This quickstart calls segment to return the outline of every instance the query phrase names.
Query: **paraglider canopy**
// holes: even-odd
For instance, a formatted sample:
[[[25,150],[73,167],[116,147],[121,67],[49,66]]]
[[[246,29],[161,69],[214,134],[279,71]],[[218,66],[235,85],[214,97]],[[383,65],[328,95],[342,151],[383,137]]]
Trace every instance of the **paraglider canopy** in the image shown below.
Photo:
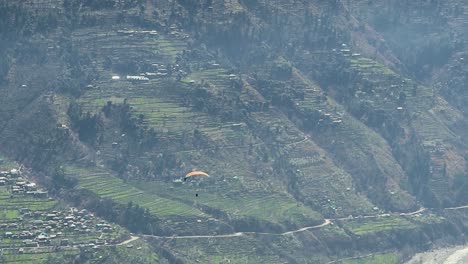
[[[191,178],[189,177],[202,176],[208,177],[210,176],[206,173],[202,171],[195,171],[191,172],[185,175],[184,180],[185,181],[187,180],[185,179]]]

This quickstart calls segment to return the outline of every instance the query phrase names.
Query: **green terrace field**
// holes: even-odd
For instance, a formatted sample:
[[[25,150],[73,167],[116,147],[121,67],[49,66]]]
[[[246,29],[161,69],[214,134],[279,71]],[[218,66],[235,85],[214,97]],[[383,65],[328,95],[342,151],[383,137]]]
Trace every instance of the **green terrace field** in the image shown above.
[[[416,224],[420,224],[425,225],[423,224],[435,225],[443,223],[446,221],[445,217],[444,217],[430,213],[423,213],[425,214],[420,214],[409,216],[407,216],[407,219]]]
[[[179,202],[164,198],[155,194],[149,194],[126,183],[121,179],[99,169],[93,170],[83,168],[69,167],[66,170],[67,174],[77,177],[80,187],[91,191],[99,196],[112,199],[119,203],[126,205],[130,202],[149,209],[151,213],[158,217],[173,217],[202,218],[207,217],[207,215],[195,208]]]
[[[279,145],[280,149],[280,159],[287,161],[290,167],[294,169],[297,180],[297,188],[302,198],[306,201],[317,206],[316,210],[327,215],[337,215],[346,216],[356,211],[362,213],[369,212],[373,206],[364,196],[357,195],[353,187],[353,180],[350,175],[337,166],[334,161],[329,158],[329,154],[318,146],[305,134],[298,130],[292,123],[272,117],[272,113],[255,113],[255,117],[259,124],[266,127],[271,131],[276,131],[275,127],[280,127],[282,133],[278,134],[276,141],[282,140],[287,142]]]
[[[124,81],[114,82],[102,82],[98,87],[90,89],[82,96],[78,100],[84,111],[98,112],[110,101],[114,103],[121,103],[126,99],[127,104],[129,104],[135,117],[143,117],[143,123],[156,130],[159,136],[164,137],[169,135],[172,138],[179,138],[185,133],[191,133],[196,129],[218,144],[218,146],[229,146],[240,145],[248,134],[241,127],[246,125],[238,122],[227,122],[220,120],[220,117],[216,115],[208,115],[204,113],[195,111],[191,108],[187,106],[183,106],[179,99],[171,98],[166,89],[184,89],[185,84],[181,83],[176,84],[179,87],[168,87],[168,84],[163,81],[153,80],[149,83],[143,83],[135,84]]]
[[[208,136],[212,140],[223,144],[223,140],[228,146],[230,141],[237,142],[242,136],[242,131],[233,129],[233,125],[237,123],[229,122],[221,122],[217,116],[210,116],[200,112],[196,112],[187,107],[181,106],[175,102],[159,98],[139,97],[135,97],[128,101],[133,108],[136,117],[141,114],[144,116],[144,122],[150,126],[155,128],[159,131],[167,131],[167,133],[179,135],[185,132],[191,133],[195,128]]]
[[[350,68],[360,75],[363,79],[358,87],[355,97],[359,100],[368,102],[376,109],[383,110],[392,115],[398,115],[397,107],[402,107],[406,112],[406,109],[416,112],[426,110],[429,108],[433,93],[430,87],[422,86],[411,80],[402,77],[383,65],[373,60],[359,56],[355,57],[354,56],[349,59],[351,64]],[[400,97],[403,93],[406,99],[400,103]],[[366,86],[371,88],[363,88]]]
[[[87,261],[83,263],[89,264],[98,263],[145,263],[152,264],[159,263],[160,260],[157,254],[152,251],[148,243],[141,240],[137,240],[127,245],[115,246],[108,246],[102,247],[98,250],[91,250],[81,251],[81,252]],[[33,264],[68,263],[72,263],[76,257],[80,252],[81,250],[69,248],[63,251],[57,252],[50,248],[44,249],[27,249],[23,254],[17,254],[17,250],[7,249],[3,249],[0,259],[1,263],[25,264]]]
[[[297,69],[293,69],[293,76],[288,82],[293,92],[294,109],[300,115],[314,117],[306,123],[298,124],[307,127],[312,127],[311,138],[316,144],[325,150],[321,155],[309,153],[292,154],[298,150],[293,149],[288,155],[293,155],[290,163],[303,174],[309,171],[313,172],[312,168],[308,168],[309,163],[318,168],[329,168],[334,167],[322,157],[333,157],[333,162],[342,168],[354,178],[343,181],[348,175],[341,170],[317,172],[313,175],[334,175],[327,181],[330,185],[339,180],[341,188],[333,191],[337,193],[350,193],[361,186],[368,186],[367,182],[380,182],[380,188],[391,189],[391,192],[401,194],[398,199],[393,199],[393,207],[407,206],[412,203],[410,196],[402,191],[399,186],[404,174],[400,166],[393,156],[389,145],[380,135],[352,116],[346,113],[345,107],[341,105],[329,97],[325,97],[325,93],[320,86],[312,82]],[[302,186],[315,185],[319,192],[329,190],[322,184],[317,188],[317,181],[313,184],[302,184]],[[329,204],[335,212],[336,207],[343,207],[350,213],[354,210],[345,206],[337,206],[333,204]],[[305,142],[304,145],[309,145],[312,150],[318,147],[312,147],[310,142]],[[315,200],[315,204],[320,204],[320,201]],[[356,163],[364,165],[356,167]],[[382,179],[390,179],[384,183]],[[294,96],[296,94],[301,94],[301,96]],[[313,190],[306,193],[314,193]],[[358,183],[357,187],[353,181]],[[330,195],[320,195],[324,197]]]
[[[226,69],[219,67],[221,66],[217,66],[212,69],[202,69],[191,73],[184,78],[181,82],[188,83],[195,80],[195,83],[201,83],[202,81],[210,83],[210,88],[218,92],[222,91],[227,92],[234,92],[235,88],[231,88],[231,83],[230,76],[231,72]]]
[[[391,150],[386,141],[379,135],[349,114],[345,114],[345,109],[334,101],[330,99],[320,101],[317,97],[323,94],[321,88],[316,85],[307,82],[307,80],[298,73],[296,82],[303,85],[313,85],[304,90],[304,99],[295,99],[297,111],[303,114],[310,114],[319,111],[322,119],[317,125],[317,130],[323,132],[316,135],[319,144],[336,155],[341,156],[341,160],[352,160],[352,164],[359,163],[365,164],[368,163],[369,155],[376,155],[383,160],[379,166],[394,166],[385,170],[392,172],[391,173],[400,176],[404,173],[399,167],[396,160],[392,156]],[[350,157],[346,157],[347,153],[351,153]],[[354,143],[359,141],[359,144]],[[361,160],[361,162],[355,160]]]
[[[355,96],[344,102],[350,107],[357,104],[365,105],[375,111],[381,111],[387,118],[396,121],[404,129],[405,134],[414,133],[420,142],[421,146],[430,157],[431,175],[428,184],[430,189],[440,204],[445,204],[447,199],[451,195],[449,191],[451,181],[445,174],[444,166],[449,167],[456,166],[456,160],[463,159],[462,155],[456,154],[456,149],[460,148],[462,141],[453,130],[454,124],[462,118],[460,113],[445,101],[436,95],[432,87],[421,85],[412,80],[396,74],[382,65],[370,59],[364,58],[357,56],[348,56],[351,70],[363,78],[355,86],[356,90]],[[408,184],[402,181],[402,187]],[[409,135],[399,135],[403,138]],[[370,142],[375,142],[375,138]],[[382,154],[377,156],[384,157]],[[382,160],[381,158],[375,160]]]
[[[277,142],[276,145],[283,146],[292,146],[298,144],[305,141],[305,135],[294,126],[291,122],[287,122],[284,115],[280,112],[275,110],[260,112],[255,112],[251,114],[253,119],[260,130],[269,131],[265,138],[270,143]]]
[[[109,198],[124,205],[130,202],[149,209],[152,214],[162,219],[201,219],[204,223],[209,216],[196,208],[210,208],[218,210],[233,220],[247,220],[251,218],[269,223],[290,226],[298,226],[313,225],[322,221],[320,215],[309,208],[301,204],[288,194],[280,194],[267,191],[265,187],[258,186],[255,181],[236,176],[232,178],[215,179],[216,175],[197,184],[197,182],[181,184],[158,181],[132,181],[126,182],[110,174],[98,170],[94,172],[85,169],[73,168],[67,168],[67,174],[77,176],[80,187],[93,192],[98,196]],[[248,188],[244,187],[241,181],[247,181],[243,184],[252,186]],[[199,194],[197,198],[194,193]]]
[[[20,208],[28,208],[35,211],[47,211],[52,209],[57,206],[57,202],[53,200],[45,199],[39,199],[30,197],[23,195],[11,195],[6,186],[0,186],[0,212],[2,209],[7,218],[11,217],[13,213],[12,212],[16,211]]]
[[[87,254],[88,260],[85,264],[104,263],[144,263],[153,264],[160,263],[160,259],[149,244],[141,239],[139,239],[128,244],[115,247],[107,247],[103,248],[99,251],[91,252]]]
[[[384,254],[377,254],[370,256],[363,257],[359,257],[354,259],[346,259],[339,262],[337,263],[348,264],[395,264],[399,263],[398,256],[394,253],[388,253]]]
[[[401,217],[388,216],[390,217],[371,218],[367,219],[363,218],[364,219],[358,219],[348,220],[344,222],[344,227],[352,233],[356,235],[365,235],[371,233],[376,233],[385,231],[398,230],[413,229],[417,226],[405,219]]]
[[[172,184],[159,181],[155,182],[134,182],[136,186],[149,192],[156,193],[175,200],[183,201],[186,203],[209,207],[220,211],[228,215],[232,219],[239,219],[252,218],[271,223],[298,226],[312,225],[321,221],[320,215],[309,208],[298,202],[288,194],[272,193],[257,190],[247,189],[242,186],[239,178],[213,179],[218,176],[213,176],[212,179],[205,179],[198,187],[195,183],[187,182],[183,184]],[[194,193],[198,193],[198,197],[195,197]]]
[[[13,162],[6,157],[4,155],[0,154],[0,167],[3,168],[7,169],[16,168],[17,166],[18,165],[14,162]]]
[[[204,113],[192,111],[193,109],[183,106],[178,102],[166,97],[150,95],[144,96],[146,92],[139,92],[142,86],[137,86],[136,90],[132,90],[128,87],[121,87],[127,94],[124,98],[120,95],[107,95],[104,97],[91,95],[83,97],[80,100],[85,110],[95,112],[100,110],[109,101],[116,103],[122,103],[125,97],[128,103],[132,108],[132,112],[135,117],[143,116],[143,123],[155,129],[161,136],[170,135],[171,137],[180,138],[182,134],[187,133],[191,134],[196,129],[206,135],[211,140],[218,143],[219,146],[226,146],[239,145],[242,140],[246,135],[245,131],[241,127],[244,123],[222,122],[218,116],[210,116]],[[118,91],[116,87],[114,94]]]
[[[371,59],[363,57],[359,55],[353,55],[355,56],[351,56],[350,63],[351,61],[351,68],[356,69],[362,71],[362,74],[368,75],[373,77],[379,75],[385,75],[388,77],[398,77],[398,76],[395,72],[381,64]]]
[[[125,59],[132,58],[140,58],[146,61],[154,63],[173,63],[177,54],[181,53],[186,44],[182,37],[183,33],[169,35],[153,30],[144,30],[136,28],[128,29],[124,26],[114,27],[112,32],[100,33],[94,29],[83,29],[74,32],[73,41],[80,44],[80,49],[86,50],[85,53],[92,50],[97,51],[103,56],[108,56],[114,58],[121,58]],[[101,58],[95,58],[99,60]]]
[[[170,248],[178,257],[195,262],[204,263],[284,263],[276,253],[261,243],[255,238],[248,236],[240,236],[242,237],[222,238],[182,239],[166,240],[162,242],[163,246]]]
[[[362,213],[366,213],[371,211],[372,205],[363,195],[356,193],[353,187],[351,176],[347,173],[336,167],[331,161],[327,159],[315,164],[304,164],[308,156],[301,155],[299,151],[293,149],[290,153],[297,165],[302,160],[303,166],[295,166],[296,170],[296,175],[298,182],[298,190],[307,202],[315,205],[319,211],[327,216],[346,216],[357,212]]]
[[[327,158],[328,154],[322,150],[310,140],[290,122],[285,118],[281,119],[281,114],[273,111],[265,112],[252,113],[253,118],[260,129],[269,131],[268,136],[265,136],[263,140],[269,142],[274,140],[269,138],[273,137],[275,142],[281,142],[273,145],[279,148],[280,157],[287,159],[296,171],[298,183],[298,188],[302,196],[307,202],[311,202],[315,205],[320,205],[320,212],[324,212],[331,215],[336,215],[346,216],[352,213],[356,210],[361,213],[369,212],[373,206],[367,201],[365,197],[358,195],[353,191],[347,191],[347,188],[353,188],[352,177],[334,164],[331,160]]]
[[[163,122],[170,125],[166,129],[172,130],[171,124],[174,118],[179,118],[178,122],[182,124],[194,116],[188,115],[183,115],[183,112],[189,112],[178,103],[173,101],[160,99],[159,94],[162,86],[168,87],[161,79],[153,79],[148,82],[136,83],[125,80],[126,75],[140,75],[140,72],[127,72],[121,76],[120,80],[111,80],[111,76],[118,75],[112,69],[104,65],[110,57],[116,65],[125,61],[129,63],[137,60],[139,64],[155,65],[161,66],[149,66],[155,69],[142,69],[142,71],[156,73],[159,67],[165,67],[169,64],[175,63],[175,57],[186,47],[182,37],[176,34],[164,36],[160,32],[146,30],[115,28],[115,31],[104,34],[95,33],[95,30],[84,30],[74,34],[74,40],[86,55],[95,52],[100,55],[94,57],[94,63],[95,71],[98,75],[98,79],[92,83],[92,87],[87,90],[78,100],[85,111],[97,112],[109,101],[120,104],[124,99],[128,99],[136,114],[142,114],[147,115],[147,122],[161,126]],[[165,115],[170,112],[170,116]]]
[[[44,252],[40,252],[34,253],[34,251],[22,253],[23,254],[18,254],[17,249],[15,250],[3,249],[0,258],[1,263],[16,264],[40,264],[38,263],[48,264],[50,259],[59,258],[67,258],[72,259],[79,254],[79,250],[75,249],[71,250],[66,250],[68,251],[58,253],[51,250]]]

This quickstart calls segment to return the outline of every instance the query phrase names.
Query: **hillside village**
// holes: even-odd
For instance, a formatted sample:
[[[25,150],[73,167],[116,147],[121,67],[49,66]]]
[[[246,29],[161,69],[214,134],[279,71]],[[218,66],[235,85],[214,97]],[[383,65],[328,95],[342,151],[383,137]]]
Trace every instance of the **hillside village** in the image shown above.
[[[0,247],[1,251],[0,258],[8,263],[18,258],[14,255],[23,255],[27,256],[33,254],[42,257],[50,253],[58,254],[62,252],[68,252],[76,254],[81,250],[91,250],[98,251],[102,247],[114,246],[129,238],[129,234],[120,228],[97,217],[86,209],[71,208],[60,204],[45,191],[32,182],[18,169],[0,170],[0,230],[1,234]]]

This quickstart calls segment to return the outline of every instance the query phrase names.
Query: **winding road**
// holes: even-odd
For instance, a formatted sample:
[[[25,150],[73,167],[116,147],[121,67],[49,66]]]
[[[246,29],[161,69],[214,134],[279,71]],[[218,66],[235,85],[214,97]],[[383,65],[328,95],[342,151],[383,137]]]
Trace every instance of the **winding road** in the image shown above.
[[[137,240],[141,238],[138,236],[133,236],[132,234],[131,238],[116,245],[125,245],[132,242]]]
[[[308,230],[321,228],[329,225],[333,223],[333,221],[343,221],[361,218],[367,219],[368,218],[372,218],[387,217],[392,215],[405,216],[410,216],[425,212],[427,208],[422,207],[417,210],[412,212],[404,213],[389,213],[373,215],[350,217],[339,218],[331,219],[324,219],[323,223],[318,225],[312,226],[303,227],[296,230],[293,230],[281,233],[254,232],[238,232],[230,234],[214,235],[195,235],[179,236],[175,235],[169,236],[147,235],[140,235],[132,234],[132,238],[133,237],[162,238],[169,239],[186,239],[209,238],[227,238],[238,237],[246,235],[261,235],[280,236],[284,236],[304,232]],[[468,209],[468,205],[464,206],[454,207],[448,208],[444,208],[445,210],[449,210]]]
[[[230,149],[241,148],[245,148],[263,145],[274,145],[270,143],[260,142],[259,142],[251,145],[246,144],[238,145],[228,145],[215,147],[203,148],[195,149],[183,150],[171,152],[171,154],[182,153],[190,153],[203,151],[221,149]],[[293,146],[304,142],[308,140],[310,136],[305,135],[304,138],[301,139],[297,141],[281,144],[284,146]]]
[[[305,227],[295,230],[289,231],[282,233],[278,233],[256,232],[238,232],[230,234],[218,235],[199,235],[177,236],[168,236],[146,235],[139,235],[142,237],[156,238],[179,239],[187,239],[210,238],[227,238],[238,237],[246,235],[262,235],[279,236],[283,236],[292,234],[306,231],[307,230],[320,228],[331,224],[333,220],[329,219],[325,219],[323,223],[318,225]],[[137,236],[134,234],[132,234],[132,237]]]
[[[385,213],[387,214],[370,215],[366,216],[354,217],[350,218],[350,217],[330,219],[324,219],[324,222],[321,224],[313,226],[308,226],[293,230],[281,233],[254,232],[238,232],[230,234],[216,235],[196,235],[178,236],[174,235],[170,236],[146,235],[140,235],[141,237],[156,238],[181,239],[186,239],[195,238],[193,239],[202,238],[226,238],[237,237],[247,235],[261,235],[280,236],[284,236],[293,234],[307,231],[308,230],[321,228],[329,225],[333,223],[333,221],[342,221],[355,219],[360,218],[375,218],[389,216],[392,214]],[[406,213],[398,213],[398,215],[403,216],[409,216],[424,212],[427,208],[421,207],[417,211]],[[135,234],[131,234],[135,236]]]

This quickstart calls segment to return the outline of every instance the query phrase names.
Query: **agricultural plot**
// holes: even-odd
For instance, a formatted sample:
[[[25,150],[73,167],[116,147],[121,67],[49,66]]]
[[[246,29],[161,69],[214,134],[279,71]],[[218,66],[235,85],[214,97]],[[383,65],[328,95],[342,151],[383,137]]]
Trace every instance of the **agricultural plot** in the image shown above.
[[[229,216],[233,220],[253,218],[270,223],[291,226],[298,226],[309,225],[320,222],[320,215],[296,201],[287,194],[281,195],[277,193],[268,193],[261,191],[246,190],[241,184],[240,179],[236,178],[220,179],[206,179],[197,186],[196,182],[186,182],[178,184],[171,184],[158,181],[159,182],[142,183],[134,182],[135,185],[149,192],[157,193],[166,197],[196,206],[204,206],[218,210]],[[197,198],[194,193],[198,194]]]
[[[426,224],[435,225],[440,224],[445,222],[445,218],[441,216],[430,213],[426,213],[422,214],[419,214],[408,216],[407,217],[408,220],[419,225],[428,225]]]
[[[359,219],[351,220],[344,222],[344,227],[352,233],[356,235],[365,235],[365,234],[381,232],[394,230],[398,230],[413,229],[417,226],[403,218],[399,217],[389,216],[390,217],[372,218],[368,219],[362,218],[364,219]]]
[[[127,102],[133,107],[134,116],[144,115],[144,123],[160,132],[176,135],[180,135],[184,133],[191,133],[196,129],[208,136],[212,140],[218,142],[220,146],[235,144],[241,135],[241,131],[235,130],[231,127],[235,123],[221,122],[217,116],[209,116],[206,114],[194,111],[190,108],[182,106],[173,101],[165,100],[160,98],[136,97]]]
[[[196,112],[191,108],[182,104],[180,97],[172,98],[170,90],[178,89],[182,90],[187,89],[188,77],[177,83],[171,83],[164,80],[170,76],[166,72],[170,71],[175,72],[172,77],[183,71],[175,63],[175,58],[184,48],[184,43],[181,37],[171,36],[165,36],[151,32],[132,30],[127,30],[123,36],[113,33],[103,36],[96,36],[86,32],[76,36],[77,41],[91,40],[101,44],[89,49],[104,49],[96,60],[97,69],[100,77],[78,100],[84,111],[99,112],[108,102],[119,103],[126,101],[132,109],[134,116],[143,117],[143,123],[155,129],[161,135],[178,138],[185,133],[192,133],[195,128],[220,145],[238,145],[242,138],[242,133],[230,126],[239,124],[230,122],[222,122],[219,116],[210,116],[200,112]],[[158,78],[142,82],[125,80],[125,76],[120,76],[121,80],[111,80],[111,76],[116,74],[102,66],[106,56],[112,58],[118,58],[150,65]],[[225,89],[229,82],[229,76],[221,69],[214,69],[198,74],[199,78],[204,78],[216,85],[217,89]],[[124,42],[123,46],[114,47],[115,37]],[[153,49],[158,50],[153,54],[144,54]]]
[[[170,247],[179,257],[197,261],[201,263],[217,263],[221,262],[242,263],[284,263],[277,254],[267,247],[258,242],[258,240],[252,237],[242,236],[243,237],[221,238],[197,239],[180,239],[164,241],[165,247]]]
[[[17,209],[20,207],[26,207],[31,210],[38,211],[46,211],[54,208],[57,206],[57,202],[53,200],[45,199],[39,199],[30,197],[23,195],[12,195],[10,191],[5,185],[0,188],[0,210],[2,210],[4,214],[7,218],[11,218],[12,216],[17,214]]]
[[[99,52],[100,56],[95,58],[102,63],[104,58],[109,57],[115,59],[131,59],[142,58],[143,62],[147,62],[153,64],[159,64],[174,63],[176,56],[185,48],[186,44],[183,37],[183,33],[173,33],[168,35],[154,30],[144,30],[136,28],[130,29],[123,29],[123,26],[117,27],[113,26],[114,31],[110,31],[105,33],[101,33],[93,29],[83,29],[74,32],[73,41],[79,44],[79,48],[83,50],[85,54],[91,51]],[[104,70],[104,65],[99,63],[98,69]],[[101,76],[105,79],[110,79],[110,76]]]
[[[193,72],[186,76],[181,82],[190,83],[196,82],[194,83],[208,82],[212,87],[212,89],[217,90],[217,92],[223,91],[228,92],[233,90],[235,88],[229,89],[233,80],[238,77],[227,70],[218,66],[211,66],[214,68],[208,69],[202,69]]]
[[[347,172],[354,176],[359,188],[366,188],[371,185],[382,190],[389,199],[387,206],[395,208],[408,208],[414,205],[414,199],[405,191],[399,186],[404,186],[406,180],[404,171],[392,154],[392,149],[382,137],[374,131],[370,129],[350,115],[343,115],[343,121],[338,125],[332,126],[325,129],[326,133],[320,133],[315,137],[318,143],[331,153]],[[355,164],[364,164],[356,168]]]
[[[420,85],[410,79],[404,78],[396,74],[384,66],[370,59],[359,57],[358,59],[354,58],[350,59],[351,69],[355,70],[357,74],[366,76],[357,91],[356,96],[360,102],[369,102],[375,110],[383,110],[388,114],[392,115],[399,119],[402,117],[398,112],[407,111],[413,113],[422,113],[429,110],[433,104],[434,100],[434,93],[430,87]]]
[[[365,197],[356,194],[354,190],[353,181],[349,174],[339,168],[328,158],[328,154],[317,146],[306,135],[302,133],[290,123],[284,122],[285,119],[279,120],[278,116],[274,117],[272,113],[254,113],[252,115],[258,123],[274,137],[276,142],[282,142],[276,146],[280,148],[281,158],[286,160],[295,171],[298,191],[306,202],[317,206],[315,209],[327,215],[340,215],[344,216],[351,213],[356,209],[362,213],[370,211],[373,206],[369,203]],[[312,101],[307,99],[302,101],[306,105]],[[332,108],[323,105],[322,109]],[[303,105],[304,109],[311,109]],[[329,134],[333,134],[331,130]],[[355,207],[353,205],[360,204]],[[318,94],[318,87],[316,91]]]
[[[42,263],[47,264],[49,260],[56,258],[65,258],[72,259],[76,257],[79,253],[79,249],[72,249],[58,253],[53,251],[52,249],[44,252],[38,252],[38,250],[30,249],[26,249],[26,251],[18,255],[18,250],[5,249],[1,251],[3,253],[0,259],[2,263],[15,264],[35,264]]]
[[[154,194],[149,194],[126,183],[123,180],[103,171],[98,170],[92,171],[88,169],[78,168],[69,168],[66,170],[68,174],[77,177],[80,187],[91,191],[99,196],[112,199],[119,203],[126,205],[130,202],[137,204],[141,207],[148,208],[151,213],[158,217],[173,217],[202,218],[207,216],[197,209],[176,201],[170,200]]]
[[[447,176],[445,167],[456,167],[457,160],[464,159],[453,151],[447,154],[446,149],[459,148],[461,141],[451,129],[455,122],[461,119],[460,114],[446,102],[442,99],[437,97],[431,87],[420,85],[410,79],[404,78],[389,72],[384,66],[365,58],[351,56],[349,60],[351,64],[351,68],[364,79],[359,83],[355,98],[360,103],[369,106],[375,111],[383,111],[382,114],[399,122],[401,127],[410,128],[418,137],[424,150],[429,154],[431,166],[430,170],[431,176],[428,185],[440,205],[444,205],[451,195],[449,191],[451,182]],[[444,155],[451,157],[444,160]],[[379,69],[377,73],[374,69]]]
[[[171,72],[179,72],[178,66],[169,66],[175,63],[175,58],[185,47],[185,43],[180,36],[165,36],[153,30],[149,31],[135,29],[131,30],[124,30],[116,28],[114,32],[103,34],[96,33],[92,30],[86,30],[78,31],[74,36],[74,40],[77,44],[84,54],[95,53],[100,55],[93,58],[93,65],[98,76],[86,93],[79,99],[84,109],[91,110],[100,109],[110,99],[120,100],[127,99],[137,96],[147,96],[156,92],[161,79],[169,77]],[[150,74],[151,80],[145,77],[147,81],[127,80],[127,75],[136,76],[144,76]],[[117,77],[120,79],[113,80],[111,76]],[[135,66],[126,65],[131,64]]]
[[[298,130],[292,123],[286,122],[285,123],[284,118],[281,113],[274,111],[269,111],[267,112],[258,112],[252,113],[252,117],[255,121],[258,126],[260,131],[265,131],[265,135],[263,137],[269,141],[267,142],[274,142],[280,146],[285,146],[299,144],[305,140],[305,135]],[[283,117],[283,119],[280,118]]]
[[[429,110],[434,95],[432,89],[426,86],[422,86],[410,79],[402,77],[383,65],[369,58],[365,58],[358,54],[347,57],[350,64],[350,69],[360,76],[363,79],[356,85],[355,98],[360,101],[368,103],[376,110],[384,110],[387,114],[395,116],[398,120],[400,112],[407,111],[412,112],[425,111]]]
[[[297,179],[298,190],[304,198],[306,202],[315,205],[319,211],[328,216],[345,216],[355,213],[367,213],[371,211],[373,206],[367,199],[367,198],[355,192],[353,181],[350,175],[344,171],[336,167],[331,160],[320,155],[315,155],[311,157],[304,153],[304,149],[295,148],[289,152],[289,157],[294,159],[289,162],[294,162],[299,165],[294,166]],[[305,148],[313,147],[309,145]]]
[[[128,244],[115,247],[109,247],[103,248],[99,251],[93,252],[88,252],[86,256],[87,256],[89,260],[87,263],[91,264],[92,263],[143,263],[153,264],[160,263],[160,259],[156,253],[155,253],[150,245],[141,239],[139,239]]]
[[[343,264],[395,264],[399,263],[399,261],[398,256],[394,253],[387,253],[385,254],[377,254],[370,256],[361,257],[357,257],[352,259],[346,259],[340,262]]]

